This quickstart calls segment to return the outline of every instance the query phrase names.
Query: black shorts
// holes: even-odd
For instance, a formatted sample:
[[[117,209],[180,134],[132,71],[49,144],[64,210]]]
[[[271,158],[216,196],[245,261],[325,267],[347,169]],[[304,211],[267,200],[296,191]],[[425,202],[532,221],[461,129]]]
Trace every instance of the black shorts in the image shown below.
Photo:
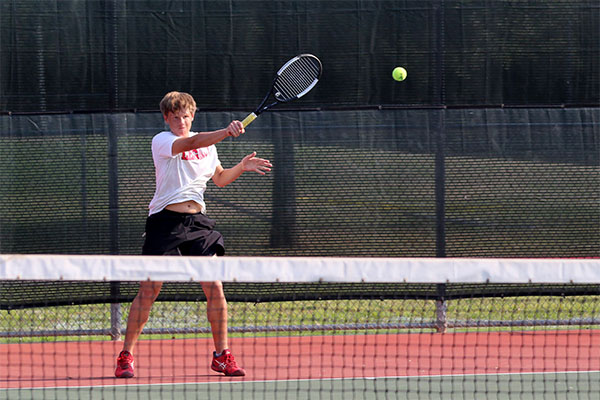
[[[192,214],[178,213],[165,209],[148,217],[146,223],[145,240],[142,250],[142,255],[179,255],[190,256],[194,255],[201,256],[224,255],[225,251],[223,238],[221,234],[213,229],[215,225],[215,221],[207,217],[203,213]]]

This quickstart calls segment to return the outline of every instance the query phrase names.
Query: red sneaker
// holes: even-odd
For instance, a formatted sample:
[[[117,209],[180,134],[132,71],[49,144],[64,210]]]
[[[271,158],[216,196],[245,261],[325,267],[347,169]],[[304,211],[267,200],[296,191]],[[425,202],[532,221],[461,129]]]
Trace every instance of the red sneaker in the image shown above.
[[[245,376],[245,371],[236,364],[234,357],[228,349],[225,349],[219,357],[216,357],[216,353],[213,351],[213,358],[211,366],[211,369],[217,372],[223,373],[227,376]]]
[[[134,363],[133,356],[130,352],[126,351],[122,351],[117,359],[117,367],[114,375],[118,378],[130,378],[134,377]]]

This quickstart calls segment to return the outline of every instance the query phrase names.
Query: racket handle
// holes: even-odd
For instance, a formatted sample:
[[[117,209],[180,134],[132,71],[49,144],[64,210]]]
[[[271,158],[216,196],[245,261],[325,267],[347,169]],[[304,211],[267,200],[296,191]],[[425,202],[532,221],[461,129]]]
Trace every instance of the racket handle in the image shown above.
[[[254,112],[250,114],[242,121],[244,128],[246,127],[257,118],[257,116]]]

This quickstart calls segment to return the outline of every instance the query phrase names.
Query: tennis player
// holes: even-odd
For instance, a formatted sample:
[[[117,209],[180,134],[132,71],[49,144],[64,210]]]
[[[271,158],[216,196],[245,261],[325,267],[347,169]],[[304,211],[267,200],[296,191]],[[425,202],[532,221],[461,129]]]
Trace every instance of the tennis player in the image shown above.
[[[234,181],[246,171],[253,171],[262,175],[271,170],[272,165],[268,160],[257,158],[255,152],[246,156],[233,168],[225,169],[220,164],[215,144],[229,137],[237,137],[245,132],[241,122],[233,121],[224,129],[208,132],[190,132],[196,109],[196,103],[190,94],[179,92],[170,92],[164,96],[160,104],[161,112],[170,129],[157,134],[152,141],[152,149],[156,178],[156,190],[149,207],[149,216],[146,222],[145,240],[142,251],[144,255],[222,256],[225,251],[222,234],[214,230],[215,221],[207,217],[203,196],[207,182],[211,177],[216,186],[223,187]],[[202,287],[207,299],[207,315],[211,328],[215,349],[212,360],[211,369],[229,376],[245,376],[245,371],[238,366],[228,346],[227,329],[227,305],[221,282],[202,282]],[[139,291],[131,305],[123,347],[117,359],[116,378],[130,378],[134,376],[133,349],[148,319],[151,308],[161,289],[162,282],[146,281],[141,283]]]

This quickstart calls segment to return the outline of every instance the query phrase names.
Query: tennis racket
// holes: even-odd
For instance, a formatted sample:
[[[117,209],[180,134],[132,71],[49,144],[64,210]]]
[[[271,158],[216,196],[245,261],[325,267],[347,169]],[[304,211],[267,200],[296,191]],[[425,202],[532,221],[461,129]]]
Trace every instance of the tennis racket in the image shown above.
[[[279,104],[300,98],[310,91],[318,82],[322,71],[322,66],[321,62],[316,56],[309,54],[301,54],[291,59],[280,68],[276,75],[271,88],[259,106],[241,122],[245,128],[263,112]]]

